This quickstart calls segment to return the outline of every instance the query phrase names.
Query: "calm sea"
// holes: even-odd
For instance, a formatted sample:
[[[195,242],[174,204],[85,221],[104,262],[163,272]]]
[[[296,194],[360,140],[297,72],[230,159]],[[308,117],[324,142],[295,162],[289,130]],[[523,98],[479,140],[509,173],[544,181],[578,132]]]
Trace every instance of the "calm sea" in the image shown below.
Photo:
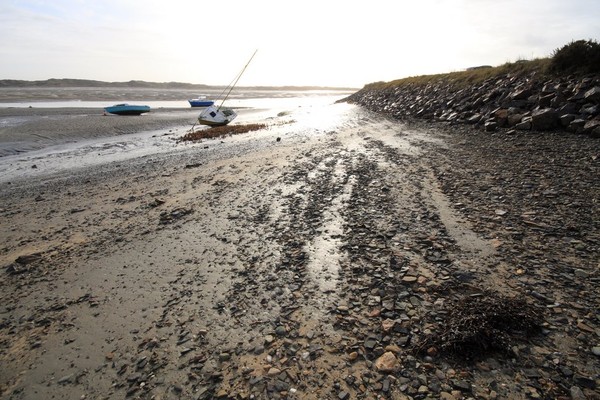
[[[0,88],[0,108],[102,108],[119,103],[140,104],[149,106],[153,108],[191,108],[187,100],[199,97],[214,100],[219,104],[224,95],[222,88],[208,88],[201,92],[193,90],[130,88]],[[234,88],[224,104],[229,107],[252,108],[268,108],[292,105],[314,104],[318,100],[329,101],[336,98],[346,97],[355,90],[293,90]]]

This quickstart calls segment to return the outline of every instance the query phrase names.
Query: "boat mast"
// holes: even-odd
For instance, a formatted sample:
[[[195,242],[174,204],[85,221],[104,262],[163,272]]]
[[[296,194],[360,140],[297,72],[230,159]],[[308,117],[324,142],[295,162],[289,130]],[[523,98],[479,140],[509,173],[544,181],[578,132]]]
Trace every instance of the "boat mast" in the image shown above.
[[[257,48],[247,63],[238,75],[233,84],[234,85],[231,85],[227,94],[223,99],[217,109],[218,111],[223,105],[223,104],[237,83],[248,66],[254,57],[258,50]]]

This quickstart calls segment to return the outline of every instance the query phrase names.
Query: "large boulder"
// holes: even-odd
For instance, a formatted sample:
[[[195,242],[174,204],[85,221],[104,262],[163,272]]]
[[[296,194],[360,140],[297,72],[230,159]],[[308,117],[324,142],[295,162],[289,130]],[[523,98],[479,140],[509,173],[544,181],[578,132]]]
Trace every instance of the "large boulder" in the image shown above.
[[[531,89],[529,88],[524,88],[516,90],[515,91],[511,93],[510,98],[513,100],[525,100],[529,98],[532,94],[533,93]]]
[[[576,103],[572,102],[567,102],[557,109],[558,112],[562,114],[571,113],[576,114],[578,113],[581,106]]]
[[[583,127],[583,133],[590,134],[595,130],[600,127],[600,119],[594,119],[586,122]]]
[[[542,87],[541,91],[543,94],[547,94],[554,93],[557,91],[557,85],[553,83],[547,83]]]
[[[575,114],[564,114],[559,117],[560,123],[563,127],[568,127],[572,121],[574,121],[577,117],[577,115]]]
[[[532,128],[532,126],[531,117],[524,117],[523,120],[515,125],[515,128],[519,130],[531,130]]]
[[[508,125],[508,117],[509,113],[508,109],[501,108],[496,110],[492,112],[492,114],[496,123],[498,127],[504,127]]]
[[[531,117],[532,129],[542,131],[551,130],[557,127],[558,121],[558,114],[554,109],[550,108],[543,108],[545,109],[540,109],[533,112]]]
[[[482,115],[480,114],[474,114],[474,115],[469,118],[468,118],[467,122],[470,124],[474,124],[479,123],[482,118]]]
[[[586,117],[589,116],[594,116],[599,114],[599,110],[600,106],[597,104],[592,104],[590,103],[585,105],[580,109],[579,113],[585,115]]]
[[[509,114],[507,118],[508,126],[512,127],[518,124],[522,121],[525,116],[525,114],[517,112],[516,112]]]
[[[539,107],[547,107],[551,106],[552,102],[552,101],[555,97],[555,95],[553,94],[547,94],[549,95],[540,96],[538,100],[538,103]]]
[[[597,86],[592,88],[585,92],[584,97],[585,101],[596,103],[600,103],[600,87]]]
[[[568,127],[568,131],[575,133],[579,133],[583,132],[584,127],[586,123],[585,119],[577,118],[572,121],[571,122]]]
[[[497,130],[498,125],[495,121],[491,120],[489,120],[484,123],[484,128],[486,132],[493,132]]]

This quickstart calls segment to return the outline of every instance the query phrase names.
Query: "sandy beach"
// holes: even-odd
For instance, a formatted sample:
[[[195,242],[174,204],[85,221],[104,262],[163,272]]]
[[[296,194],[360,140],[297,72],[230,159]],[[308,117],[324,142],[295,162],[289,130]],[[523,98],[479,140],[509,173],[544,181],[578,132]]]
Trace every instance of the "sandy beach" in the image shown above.
[[[431,398],[458,399],[600,398],[600,325],[598,283],[600,279],[599,140],[564,133],[493,134],[442,125],[400,123],[344,103],[297,109],[240,113],[239,123],[266,121],[270,127],[256,132],[193,143],[177,141],[193,123],[195,110],[162,110],[134,118],[112,117],[87,109],[0,109],[0,160],[1,272],[0,318],[0,399],[181,399],[240,398],[339,399],[362,398],[418,399]],[[525,300],[542,319],[537,329],[527,332],[507,322],[500,328],[504,347],[488,352],[474,347],[466,359],[432,338],[446,337],[453,313],[465,299],[505,299],[514,297]]]

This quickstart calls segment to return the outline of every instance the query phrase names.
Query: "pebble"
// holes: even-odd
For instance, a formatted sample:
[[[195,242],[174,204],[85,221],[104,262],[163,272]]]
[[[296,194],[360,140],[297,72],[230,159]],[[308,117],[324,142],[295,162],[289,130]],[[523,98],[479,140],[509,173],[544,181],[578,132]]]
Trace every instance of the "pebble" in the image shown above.
[[[454,379],[451,381],[454,388],[466,392],[470,392],[471,390],[471,385],[469,382],[461,380]]]
[[[285,327],[283,326],[278,326],[275,331],[275,333],[279,336],[285,336],[287,333],[287,331]]]
[[[581,389],[582,388],[580,388],[576,386],[572,386],[570,389],[570,392],[571,400],[586,400],[587,398]]]
[[[382,372],[391,372],[395,371],[398,367],[398,360],[392,352],[386,352],[378,358],[375,363],[375,367],[377,371]]]
[[[396,322],[394,320],[388,319],[386,319],[382,321],[382,329],[384,332],[388,332],[393,329]]]
[[[76,374],[70,374],[65,376],[64,376],[60,378],[57,382],[58,384],[62,384],[71,383],[75,375]]]
[[[365,341],[364,345],[367,350],[373,350],[377,345],[377,340],[373,338],[367,338]]]
[[[256,347],[255,345],[254,351],[253,349],[254,354],[258,355],[262,354],[265,350],[265,347],[262,345],[257,345]]]
[[[273,335],[266,335],[264,338],[264,340],[265,344],[269,345],[269,344],[273,343],[275,339]]]

